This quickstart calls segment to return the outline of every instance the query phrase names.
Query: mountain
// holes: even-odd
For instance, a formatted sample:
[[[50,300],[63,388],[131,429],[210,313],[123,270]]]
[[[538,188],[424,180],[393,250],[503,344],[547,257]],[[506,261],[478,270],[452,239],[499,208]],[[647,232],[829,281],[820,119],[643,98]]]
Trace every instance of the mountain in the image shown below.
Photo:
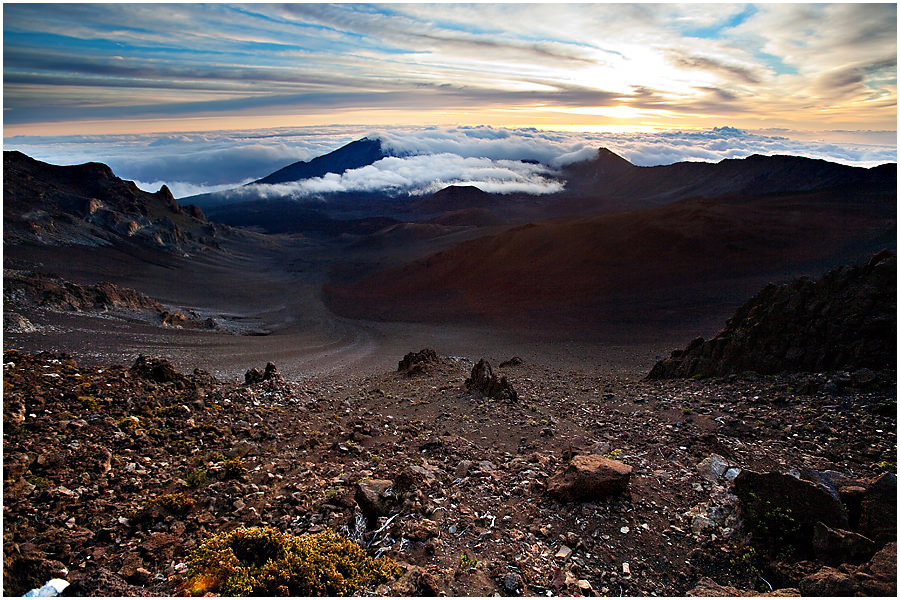
[[[4,245],[26,243],[56,246],[103,246],[126,243],[161,249],[169,252],[180,253],[216,245],[221,232],[196,206],[180,206],[165,185],[156,193],[143,192],[133,182],[120,179],[105,164],[93,163],[71,166],[57,166],[37,161],[17,151],[6,151],[4,156],[3,199]]]
[[[411,222],[461,226],[515,225],[561,217],[588,216],[617,211],[650,208],[690,198],[716,198],[756,196],[832,190],[863,190],[875,194],[894,194],[896,190],[896,163],[867,169],[800,157],[754,155],[741,159],[726,159],[717,163],[687,162],[641,168],[606,148],[600,148],[595,159],[570,164],[555,173],[565,185],[564,191],[540,196],[524,194],[491,194],[471,185],[455,184],[423,197],[374,192],[341,192],[317,194],[316,199],[300,202],[292,198],[253,194],[253,185],[287,183],[363,167],[387,156],[379,140],[364,138],[307,162],[297,162],[241,188],[184,199],[199,204],[215,220],[235,226],[248,226],[271,232],[321,232],[323,228],[339,235],[341,222],[375,217]]]
[[[317,177],[321,177],[328,173],[341,174],[348,170],[360,168],[373,163],[386,157],[380,140],[364,138],[348,144],[332,152],[308,161],[298,161],[250,184],[274,184],[292,182]]]
[[[672,322],[710,313],[710,306],[733,304],[772,279],[781,279],[846,262],[896,244],[896,199],[867,193],[820,191],[803,193],[683,200],[655,208],[533,223],[472,240],[408,264],[373,274],[357,283],[334,283],[325,288],[328,304],[341,315],[367,319],[433,322],[479,322],[525,328],[549,323],[551,327],[578,329],[613,323],[641,326],[655,317]]]
[[[829,189],[842,190],[865,189],[874,193],[896,193],[896,162],[868,169],[843,165],[817,159],[782,155],[767,156],[755,155],[740,159],[725,159],[717,163],[699,162],[680,162],[669,165],[638,167],[602,147],[596,159],[572,164],[562,170],[561,177],[566,180],[565,205],[580,207],[580,211],[648,208],[692,197],[705,198],[741,197],[816,191]]]

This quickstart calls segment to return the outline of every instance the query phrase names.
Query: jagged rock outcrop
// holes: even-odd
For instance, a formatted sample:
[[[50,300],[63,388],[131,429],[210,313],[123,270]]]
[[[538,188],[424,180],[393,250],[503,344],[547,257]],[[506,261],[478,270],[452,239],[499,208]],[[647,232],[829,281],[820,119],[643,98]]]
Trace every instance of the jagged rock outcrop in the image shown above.
[[[159,383],[165,383],[184,379],[184,376],[180,374],[168,360],[160,358],[151,357],[147,357],[140,355],[135,361],[129,371],[135,376],[140,378]]]
[[[221,229],[208,221],[202,211],[194,206],[180,206],[166,185],[154,193],[142,191],[132,182],[118,178],[108,166],[100,163],[89,163],[72,166],[58,166],[41,162],[15,151],[6,151],[4,156],[3,198],[4,200],[4,244],[33,243],[54,246],[105,246],[126,242],[177,253],[218,246]]]
[[[268,362],[263,372],[257,368],[252,368],[245,373],[245,385],[251,385],[267,381],[282,383],[285,381],[282,376],[278,371],[276,366],[272,362]]]
[[[749,301],[728,321],[724,330],[711,340],[695,339],[683,350],[677,350],[653,367],[647,378],[656,379],[719,376],[747,371],[769,374],[788,372],[896,368],[896,253],[881,251],[863,266],[845,266],[834,269],[818,281],[801,278],[782,286],[770,284]]]
[[[428,372],[428,366],[440,363],[440,359],[435,350],[429,348],[425,348],[418,352],[408,352],[398,364],[398,372],[402,372],[409,377]]]
[[[490,364],[484,359],[482,359],[473,367],[470,378],[466,379],[465,386],[468,391],[479,393],[485,397],[514,401],[518,400],[518,394],[509,382],[505,375],[498,376],[494,374]]]
[[[22,312],[26,312],[34,318],[35,309],[60,312],[71,312],[103,314],[116,314],[130,318],[138,317],[159,325],[178,328],[186,327],[209,328],[193,313],[188,315],[181,311],[166,309],[160,302],[133,289],[121,287],[109,282],[92,285],[81,285],[64,279],[55,275],[10,269],[5,269],[3,279],[4,317],[5,331],[24,333],[38,330]]]
[[[148,310],[161,313],[165,310],[159,302],[133,289],[123,288],[109,282],[83,286],[50,274],[4,270],[4,300],[18,306],[30,306],[45,307],[60,310],[78,311],[115,309]]]
[[[803,596],[837,597],[858,596],[872,596],[897,597],[897,542],[892,542],[884,546],[869,562],[862,565],[843,564],[839,567],[826,566],[801,580],[799,586]]]

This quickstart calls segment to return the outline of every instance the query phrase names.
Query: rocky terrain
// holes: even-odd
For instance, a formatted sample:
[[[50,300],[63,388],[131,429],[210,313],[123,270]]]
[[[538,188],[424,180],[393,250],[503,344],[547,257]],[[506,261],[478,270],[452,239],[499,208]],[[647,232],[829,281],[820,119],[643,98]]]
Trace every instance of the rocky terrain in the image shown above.
[[[44,325],[35,326],[32,321],[45,324],[48,320],[43,313],[50,312],[74,312],[119,319],[145,321],[149,323],[178,328],[185,327],[217,329],[221,326],[211,318],[201,320],[196,313],[185,313],[173,308],[167,309],[159,302],[135,290],[121,287],[109,282],[84,286],[66,280],[58,276],[9,269],[4,271],[3,301],[4,305],[4,331],[10,333],[32,333]],[[26,314],[32,315],[30,320]]]
[[[216,246],[222,227],[209,222],[197,206],[180,206],[166,186],[153,194],[140,190],[134,183],[117,178],[108,166],[98,163],[70,166],[55,166],[35,160],[19,152],[7,151],[4,155],[3,198],[4,244],[36,244],[56,246],[107,246],[123,243],[160,249],[175,253],[183,253]]]
[[[649,376],[655,378],[725,375],[750,370],[767,374],[796,371],[849,370],[890,368],[896,365],[897,263],[895,253],[883,250],[863,265],[850,265],[836,268],[817,281],[802,278],[780,286],[770,284],[741,307],[716,337],[708,341],[698,338],[683,350],[674,351],[671,357],[656,364]]]
[[[392,557],[405,570],[401,576],[362,593],[385,595],[734,595],[775,590],[816,595],[896,594],[896,409],[894,372],[884,371],[865,378],[827,373],[660,381],[511,360],[498,372],[517,395],[478,375],[492,368],[477,357],[444,356],[432,350],[407,355],[398,370],[365,376],[285,380],[274,365],[248,371],[244,381],[219,382],[203,370],[183,375],[164,360],[139,357],[132,366],[87,367],[64,355],[28,355],[7,349],[4,356],[4,593],[15,596],[58,576],[72,583],[66,593],[90,595],[184,595],[188,556],[209,536],[238,527],[271,525],[286,533],[305,534],[331,529],[359,542],[373,555]]]
[[[269,525],[279,535],[338,534],[401,568],[390,577],[355,590],[362,595],[886,595],[896,595],[896,344],[896,258],[888,252],[813,281],[767,287],[730,320],[720,335],[664,359],[659,354],[717,327],[767,280],[780,280],[896,246],[896,196],[882,189],[896,168],[848,171],[806,161],[777,161],[781,173],[820,173],[822,184],[790,192],[767,180],[761,161],[727,163],[737,196],[699,199],[604,215],[599,196],[555,198],[591,215],[502,229],[495,209],[526,205],[469,189],[442,191],[412,207],[426,223],[348,211],[365,198],[346,196],[334,211],[282,215],[277,204],[259,209],[293,231],[272,235],[215,225],[196,209],[180,206],[165,189],[149,195],[97,163],[59,168],[6,152],[4,157],[3,594],[19,595],[56,578],[67,581],[67,595],[153,596],[216,593],[215,580],[196,571],[198,548],[220,535]],[[602,155],[585,170],[586,190],[618,176],[623,191],[642,179],[619,158]],[[690,193],[718,189],[692,166],[670,170]],[[300,171],[340,168],[336,155],[294,167]],[[261,553],[243,548],[231,562],[259,567]],[[350,153],[365,162],[381,150],[365,143]],[[741,189],[767,184],[766,197],[740,197]]]

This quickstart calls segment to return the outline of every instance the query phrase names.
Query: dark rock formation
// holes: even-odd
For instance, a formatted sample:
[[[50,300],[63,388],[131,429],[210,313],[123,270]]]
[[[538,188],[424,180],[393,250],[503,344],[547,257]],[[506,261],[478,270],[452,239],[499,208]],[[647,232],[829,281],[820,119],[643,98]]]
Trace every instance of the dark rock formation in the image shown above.
[[[624,463],[597,455],[581,455],[573,457],[566,467],[551,477],[548,481],[547,492],[552,496],[563,502],[567,502],[583,500],[588,501],[598,500],[607,496],[624,492],[628,485],[632,471],[632,467]]]
[[[250,385],[266,381],[284,382],[283,378],[278,371],[276,366],[272,362],[268,362],[263,372],[257,368],[252,368],[245,373],[245,385]]]
[[[718,335],[709,341],[699,338],[654,366],[648,377],[654,379],[720,376],[747,371],[769,374],[788,372],[896,368],[896,254],[883,250],[862,266],[845,266],[834,269],[817,282],[802,278],[783,286],[769,285],[737,311]]]
[[[815,525],[813,533],[813,547],[816,557],[827,565],[837,566],[844,563],[860,564],[870,559],[877,549],[874,541],[858,533],[841,529],[833,529],[820,522]]]
[[[148,357],[140,355],[135,361],[130,370],[133,375],[147,380],[162,383],[176,381],[184,378],[167,359]]]
[[[78,311],[115,309],[146,310],[163,313],[164,309],[159,302],[132,289],[120,287],[108,282],[104,282],[97,285],[80,285],[50,274],[4,270],[4,300],[20,307],[25,306],[47,307],[52,309]]]
[[[866,564],[859,566],[844,564],[839,567],[826,566],[815,573],[800,580],[800,590],[804,596],[836,597],[865,596],[897,597],[897,542],[891,542],[884,547]]]
[[[71,166],[57,166],[41,162],[15,151],[4,152],[3,202],[4,218],[4,243],[33,243],[52,246],[104,246],[124,243],[179,253],[218,246],[218,229],[207,221],[201,210],[193,206],[181,207],[166,185],[154,193],[145,192],[130,181],[119,179],[105,164],[93,163]]]
[[[515,356],[510,359],[506,361],[504,361],[499,364],[499,368],[504,368],[512,366],[518,366],[522,365],[524,361],[519,356]]]
[[[896,539],[897,533],[897,476],[893,473],[885,473],[868,486],[861,502],[861,509],[859,529],[869,537],[877,541],[887,541]]]
[[[413,352],[407,353],[398,365],[398,372],[406,373],[406,376],[410,377],[427,372],[429,365],[437,364],[440,360],[438,355],[433,349],[425,348],[418,352]]]
[[[791,475],[773,472],[759,473],[744,469],[734,479],[733,492],[739,499],[746,526],[760,545],[781,548],[791,546],[804,553],[811,552],[814,527],[820,522],[830,527],[845,527],[848,521],[846,513],[836,492],[822,483],[804,480]]]
[[[475,392],[479,393],[485,397],[515,401],[518,399],[518,395],[507,379],[504,375],[498,376],[494,374],[490,365],[486,360],[482,359],[473,367],[470,378],[465,381],[466,389],[471,392]]]
[[[370,525],[374,523],[378,518],[388,515],[392,506],[396,505],[397,499],[393,489],[394,484],[393,480],[372,479],[364,480],[357,482],[355,497],[356,501]]]

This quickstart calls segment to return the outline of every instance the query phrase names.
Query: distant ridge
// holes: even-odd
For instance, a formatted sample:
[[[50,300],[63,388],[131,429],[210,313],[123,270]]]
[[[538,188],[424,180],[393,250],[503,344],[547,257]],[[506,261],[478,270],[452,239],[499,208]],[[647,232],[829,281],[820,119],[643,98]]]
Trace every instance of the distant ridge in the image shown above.
[[[638,167],[605,148],[600,148],[597,158],[570,165],[563,169],[562,176],[567,182],[566,195],[570,197],[592,197],[604,200],[607,208],[618,209],[648,208],[692,197],[719,198],[728,196],[765,195],[814,191],[830,189],[855,189],[863,187],[875,192],[892,193],[896,191],[896,163],[890,163],[869,169],[844,165],[821,160],[789,155],[754,155],[737,159],[724,159],[717,163],[703,162],[680,162],[668,165]]]
[[[180,205],[165,184],[155,194],[141,190],[131,181],[119,179],[106,164],[92,162],[71,166],[58,166],[35,160],[18,151],[5,151],[4,156],[3,196],[4,244],[23,243],[56,246],[104,246],[125,242],[178,253],[216,246],[224,231],[207,220],[202,210],[192,205]]]
[[[315,158],[309,161],[302,161],[296,162],[250,184],[272,184],[285,183],[323,176],[329,173],[341,174],[348,170],[356,169],[373,163],[387,156],[383,151],[381,141],[377,139],[362,138],[346,145],[332,152]]]

